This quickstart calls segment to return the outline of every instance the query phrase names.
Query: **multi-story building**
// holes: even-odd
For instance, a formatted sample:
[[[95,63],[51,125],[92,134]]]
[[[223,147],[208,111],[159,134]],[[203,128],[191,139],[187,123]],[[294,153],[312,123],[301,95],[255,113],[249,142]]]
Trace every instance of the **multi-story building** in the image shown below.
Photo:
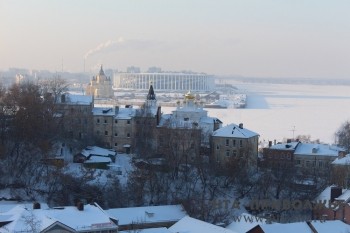
[[[330,172],[330,166],[333,161],[339,157],[343,157],[345,152],[342,148],[334,146],[322,144],[309,143],[295,142],[289,142],[287,143],[282,143],[273,145],[269,144],[269,147],[263,149],[263,162],[265,166],[270,167],[290,167],[291,165],[304,174],[309,173],[311,174],[323,172],[324,173]]]
[[[133,131],[134,117],[136,113],[136,109],[131,106],[126,106],[124,109],[117,106],[113,108],[99,107],[95,107],[93,110],[93,134],[95,138],[99,143],[108,148],[112,148],[118,151],[129,153],[131,152],[131,148],[133,135]]]
[[[338,185],[338,186],[346,188],[350,188],[350,154],[345,155],[347,156],[336,158],[331,164],[331,183],[334,184]]]
[[[256,133],[243,127],[242,123],[238,125],[234,124],[228,125],[217,130],[212,133],[211,138],[211,160],[220,166],[225,166],[225,164],[233,160],[238,159],[243,159],[249,166],[253,167],[257,167],[258,149],[258,141],[259,135]]]
[[[215,87],[215,80],[213,76],[201,73],[169,73],[165,72],[153,73],[116,73],[114,76],[114,88],[122,88],[142,90],[147,90],[151,84],[152,84],[155,89],[165,91],[180,91],[184,90],[201,91],[212,91]]]
[[[96,98],[101,98],[105,99],[112,98],[114,97],[114,93],[112,87],[112,82],[111,78],[106,76],[101,66],[100,70],[98,75],[93,77],[86,89],[86,95],[91,95],[95,97]]]
[[[95,137],[103,146],[114,149],[121,152],[131,153],[136,151],[138,152],[153,148],[155,144],[153,133],[155,131],[160,118],[160,108],[157,104],[153,88],[151,85],[144,105],[139,108],[135,108],[131,105],[127,105],[123,108],[118,106],[112,107],[95,107],[93,110],[93,133]],[[150,147],[144,149],[145,142],[150,142]]]
[[[200,156],[201,148],[204,147],[209,147],[209,139],[211,134],[216,130],[221,127],[222,122],[218,119],[214,117],[209,117],[206,110],[204,110],[202,105],[190,91],[185,96],[184,102],[181,104],[179,101],[177,108],[170,114],[163,115],[157,129],[157,145],[158,153],[168,156],[171,159],[179,158],[176,161],[187,162],[193,161]]]
[[[269,143],[269,147],[265,148],[263,148],[263,166],[272,167],[289,167],[294,164],[294,153],[296,149],[296,148],[300,142],[287,142],[289,143],[278,144],[272,145],[272,144],[271,140]]]
[[[62,126],[61,131],[66,138],[70,138],[74,139],[83,140],[87,142],[91,139],[92,131],[92,112],[94,104],[94,100],[93,96],[81,95],[66,94],[62,94],[60,98],[57,100],[56,107],[57,107],[56,112],[57,112],[56,116],[61,118],[62,122]]]

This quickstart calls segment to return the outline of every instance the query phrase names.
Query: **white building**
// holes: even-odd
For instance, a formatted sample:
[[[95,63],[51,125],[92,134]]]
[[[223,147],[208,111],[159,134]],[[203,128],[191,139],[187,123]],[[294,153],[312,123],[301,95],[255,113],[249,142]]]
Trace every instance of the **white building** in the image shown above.
[[[210,135],[216,130],[221,127],[222,123],[218,118],[213,117],[209,117],[207,111],[203,109],[203,103],[199,102],[194,95],[189,91],[185,96],[183,103],[179,101],[177,103],[177,108],[170,114],[163,115],[162,119],[159,126],[165,126],[173,128],[200,128],[202,131],[202,144],[208,144]]]
[[[93,77],[86,89],[86,95],[90,95],[95,97],[96,98],[112,98],[114,97],[114,93],[112,89],[112,82],[111,78],[106,76],[101,66],[100,70],[98,75]]]
[[[114,76],[114,88],[125,88],[132,89],[147,90],[151,84],[152,84],[155,89],[162,91],[181,91],[185,90],[198,91],[209,91],[214,89],[215,85],[215,81],[214,76],[209,75],[201,73],[116,73]]]

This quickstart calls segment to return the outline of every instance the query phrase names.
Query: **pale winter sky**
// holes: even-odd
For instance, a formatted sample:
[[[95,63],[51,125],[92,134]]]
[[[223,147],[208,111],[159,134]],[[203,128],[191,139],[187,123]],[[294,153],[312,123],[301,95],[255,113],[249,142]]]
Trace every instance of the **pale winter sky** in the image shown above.
[[[84,70],[84,57],[86,71],[94,70],[101,63],[107,68],[125,70],[127,66],[139,66],[143,71],[153,65],[169,71],[189,70],[220,75],[237,75],[261,77],[305,77],[328,78],[350,78],[350,0],[188,0],[4,0],[0,0],[0,70],[5,70],[11,67],[19,67],[33,69],[47,69],[53,71],[67,71],[78,72]]]

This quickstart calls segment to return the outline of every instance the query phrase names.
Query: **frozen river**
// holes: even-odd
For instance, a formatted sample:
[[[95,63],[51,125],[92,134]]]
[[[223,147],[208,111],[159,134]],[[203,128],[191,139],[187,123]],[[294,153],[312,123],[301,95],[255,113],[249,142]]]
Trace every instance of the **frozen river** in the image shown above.
[[[248,83],[247,83],[234,83],[235,86],[247,93],[247,107],[244,109],[206,109],[209,116],[217,117],[223,121],[223,125],[234,123],[238,124],[243,123],[245,127],[260,134],[260,141],[274,140],[281,141],[285,138],[292,138],[298,135],[310,135],[312,140],[320,139],[321,142],[328,143],[334,143],[334,134],[344,122],[350,119],[350,86],[323,85],[289,84]],[[164,113],[169,113],[174,108],[168,107],[162,107]]]

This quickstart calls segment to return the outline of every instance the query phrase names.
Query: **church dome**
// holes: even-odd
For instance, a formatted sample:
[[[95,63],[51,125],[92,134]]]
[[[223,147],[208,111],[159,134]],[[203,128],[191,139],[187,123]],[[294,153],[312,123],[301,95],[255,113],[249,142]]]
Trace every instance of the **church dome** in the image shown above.
[[[195,97],[189,90],[189,92],[185,94],[185,100],[194,100],[195,98]]]

